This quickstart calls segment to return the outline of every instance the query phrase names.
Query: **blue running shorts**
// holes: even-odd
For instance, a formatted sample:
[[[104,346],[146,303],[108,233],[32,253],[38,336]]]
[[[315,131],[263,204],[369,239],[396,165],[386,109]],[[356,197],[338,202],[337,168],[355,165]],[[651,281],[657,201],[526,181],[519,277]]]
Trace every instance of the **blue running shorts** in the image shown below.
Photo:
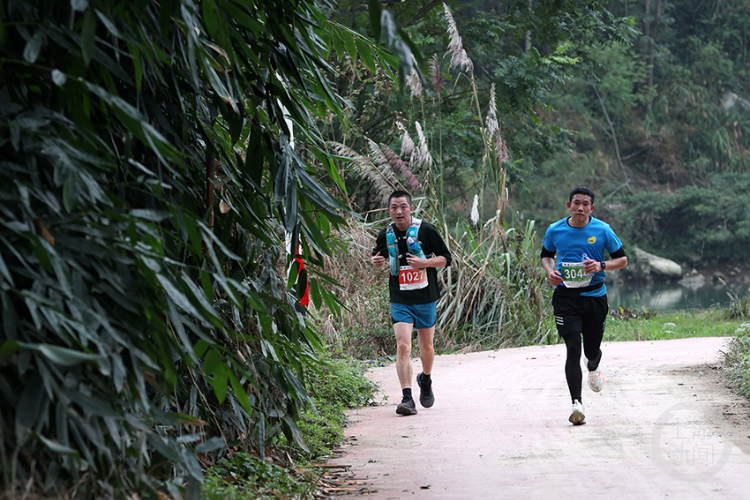
[[[397,303],[391,303],[391,310],[392,322],[396,323],[400,322],[413,324],[415,328],[420,329],[430,328],[436,324],[436,302],[432,302],[427,304],[410,305]]]

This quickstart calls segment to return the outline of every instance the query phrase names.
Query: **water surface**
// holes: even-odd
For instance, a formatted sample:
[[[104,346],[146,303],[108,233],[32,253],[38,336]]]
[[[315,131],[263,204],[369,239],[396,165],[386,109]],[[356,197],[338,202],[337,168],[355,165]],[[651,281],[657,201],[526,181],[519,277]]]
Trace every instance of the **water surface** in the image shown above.
[[[611,309],[620,306],[639,309],[645,307],[653,311],[664,312],[673,310],[692,309],[705,309],[715,306],[728,306],[730,301],[729,292],[738,295],[746,294],[750,288],[750,283],[736,283],[722,284],[707,281],[702,287],[687,287],[674,283],[617,283],[606,280],[609,305]]]

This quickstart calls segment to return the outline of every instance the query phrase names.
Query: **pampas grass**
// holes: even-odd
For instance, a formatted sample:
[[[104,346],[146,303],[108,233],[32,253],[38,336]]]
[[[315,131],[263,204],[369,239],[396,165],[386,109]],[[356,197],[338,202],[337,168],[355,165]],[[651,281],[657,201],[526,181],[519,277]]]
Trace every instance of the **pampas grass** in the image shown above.
[[[398,130],[402,131],[401,152],[401,156],[405,158],[410,158],[415,149],[415,145],[408,131],[404,125],[400,121],[396,121],[396,126]]]
[[[448,54],[451,58],[450,65],[450,69],[456,69],[469,73],[473,73],[473,63],[467,54],[463,46],[461,37],[454,19],[447,5],[443,3],[444,9],[444,13],[448,27],[449,41],[448,50]]]
[[[384,144],[380,144],[380,147],[388,160],[392,168],[399,172],[407,182],[412,191],[422,190],[422,185],[410,168],[394,151]]]
[[[407,87],[409,88],[411,97],[416,97],[421,100],[423,96],[423,86],[417,70],[415,64],[412,69],[406,80]]]
[[[494,146],[495,156],[499,164],[501,165],[509,161],[509,157],[506,144],[502,137],[497,115],[496,95],[494,82],[491,87],[490,98],[486,123],[487,123],[486,130],[488,138],[488,142]],[[488,156],[491,153],[487,151]]]
[[[418,120],[415,124],[419,140],[419,144],[416,150],[417,154],[417,158],[411,163],[415,163],[422,167],[430,167],[435,163],[429,151],[426,138],[421,126]]]
[[[440,70],[440,66],[439,61],[437,54],[433,54],[430,65],[431,77],[433,88],[439,100],[445,80]]]
[[[351,160],[351,164],[359,175],[371,182],[374,189],[381,197],[387,197],[395,190],[404,188],[398,181],[388,162],[382,154],[376,155],[376,162],[365,156],[360,154],[349,147],[341,143],[330,141],[329,145],[337,155]],[[368,140],[372,151],[372,144],[375,144],[375,151],[379,152],[379,149],[373,141]]]

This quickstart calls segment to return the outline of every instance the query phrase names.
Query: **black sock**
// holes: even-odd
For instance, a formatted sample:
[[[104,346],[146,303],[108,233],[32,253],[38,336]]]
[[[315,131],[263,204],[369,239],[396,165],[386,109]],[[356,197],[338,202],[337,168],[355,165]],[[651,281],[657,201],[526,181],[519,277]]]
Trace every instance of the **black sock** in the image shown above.
[[[413,398],[412,397],[412,389],[410,388],[404,388],[406,389],[402,389],[403,397]]]
[[[422,381],[425,382],[429,382],[431,380],[431,376],[428,374],[426,374],[422,373]]]

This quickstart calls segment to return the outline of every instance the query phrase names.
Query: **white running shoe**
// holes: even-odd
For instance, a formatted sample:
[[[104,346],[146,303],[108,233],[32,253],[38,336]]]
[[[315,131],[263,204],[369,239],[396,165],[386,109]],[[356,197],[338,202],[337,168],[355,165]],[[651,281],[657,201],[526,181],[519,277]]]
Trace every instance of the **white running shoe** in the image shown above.
[[[597,370],[589,372],[588,377],[588,384],[591,390],[595,392],[600,392],[603,387],[603,374],[601,370],[597,368]]]
[[[586,423],[585,421],[584,408],[583,404],[579,401],[574,401],[572,408],[572,412],[568,420],[574,425],[581,425]]]

